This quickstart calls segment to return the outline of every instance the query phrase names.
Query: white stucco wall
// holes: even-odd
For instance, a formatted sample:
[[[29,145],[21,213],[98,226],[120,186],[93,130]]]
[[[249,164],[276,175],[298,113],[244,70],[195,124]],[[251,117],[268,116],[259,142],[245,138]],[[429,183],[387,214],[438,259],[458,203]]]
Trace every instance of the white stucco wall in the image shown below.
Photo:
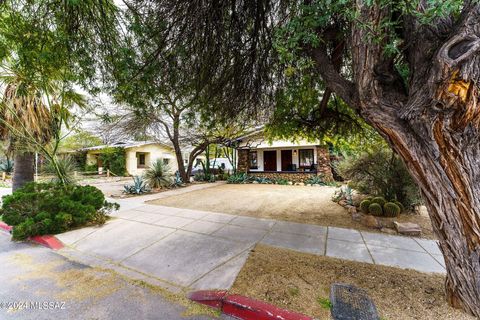
[[[178,168],[175,155],[172,149],[166,147],[159,144],[152,144],[136,147],[126,149],[126,167],[128,174],[133,175],[142,175],[145,170],[153,163],[158,159],[169,159],[169,164],[170,170],[173,174]],[[146,153],[145,162],[145,168],[138,168],[137,163],[137,153]]]

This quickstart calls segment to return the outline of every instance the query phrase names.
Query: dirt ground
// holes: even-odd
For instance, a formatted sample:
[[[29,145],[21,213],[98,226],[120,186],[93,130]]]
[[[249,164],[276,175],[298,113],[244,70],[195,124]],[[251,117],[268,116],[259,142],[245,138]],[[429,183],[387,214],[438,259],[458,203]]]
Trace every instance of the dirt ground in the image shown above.
[[[284,249],[280,249],[258,244],[251,254],[236,280],[230,292],[243,295],[265,301],[284,308],[321,319],[330,319],[329,300],[329,289],[332,283],[347,283],[365,289],[375,304],[382,319],[424,319],[445,320],[450,319],[463,320],[474,318],[448,306],[444,298],[444,276],[363,263],[347,261],[328,257],[299,253]]]
[[[331,200],[336,188],[325,186],[320,187],[271,185],[263,184],[226,184],[217,187],[195,191],[184,194],[156,200],[148,203],[167,206],[241,215],[290,221],[328,226],[351,228],[375,232],[376,230],[364,226],[360,223],[352,220],[345,209]],[[432,228],[429,217],[425,215],[404,214],[394,219],[383,219],[417,223],[422,227],[422,237],[433,238]]]

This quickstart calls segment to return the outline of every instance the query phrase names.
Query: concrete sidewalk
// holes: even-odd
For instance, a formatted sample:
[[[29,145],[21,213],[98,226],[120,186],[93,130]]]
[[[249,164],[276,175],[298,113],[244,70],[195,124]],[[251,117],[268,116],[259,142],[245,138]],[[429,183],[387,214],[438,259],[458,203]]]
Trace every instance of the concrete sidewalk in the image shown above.
[[[83,262],[110,268],[128,275],[178,290],[186,288],[195,289],[228,289],[233,283],[238,273],[243,266],[251,249],[258,243],[309,253],[363,262],[417,270],[423,272],[445,273],[443,258],[435,241],[365,232],[354,230],[248,217],[144,204],[133,200],[121,200],[122,208],[105,226],[85,228],[68,232],[57,236],[62,241],[69,246],[59,252]]]

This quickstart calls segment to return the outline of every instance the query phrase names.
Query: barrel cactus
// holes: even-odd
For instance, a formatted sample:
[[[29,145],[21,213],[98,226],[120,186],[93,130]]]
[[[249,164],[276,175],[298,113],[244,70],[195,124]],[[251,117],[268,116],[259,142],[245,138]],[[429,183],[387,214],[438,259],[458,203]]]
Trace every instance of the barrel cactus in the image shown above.
[[[401,202],[397,201],[393,201],[398,207],[399,205],[400,211],[401,213],[405,211],[405,208]]]
[[[383,210],[380,204],[376,203],[371,203],[369,207],[369,212],[371,215],[378,216],[382,216],[383,214]]]
[[[384,216],[389,217],[395,217],[399,215],[401,211],[400,207],[395,203],[391,202],[387,202],[384,206],[383,209],[384,212]]]
[[[363,200],[360,204],[360,210],[364,213],[368,213],[369,211],[369,207],[371,203],[371,201],[369,200]]]
[[[376,197],[372,199],[372,203],[376,203],[380,205],[382,207],[384,206],[387,201],[383,197],[379,196],[380,197]]]

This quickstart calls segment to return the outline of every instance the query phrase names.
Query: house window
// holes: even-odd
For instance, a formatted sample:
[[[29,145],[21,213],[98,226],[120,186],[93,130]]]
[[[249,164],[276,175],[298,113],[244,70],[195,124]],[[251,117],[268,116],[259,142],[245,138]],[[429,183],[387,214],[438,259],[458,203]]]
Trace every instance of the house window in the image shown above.
[[[163,162],[164,165],[169,165],[170,161],[170,159],[165,159],[164,157]]]
[[[310,169],[313,167],[314,161],[314,150],[312,149],[299,149],[299,167],[302,168],[306,169]]]
[[[249,165],[250,169],[258,169],[258,158],[257,151],[250,151],[249,154]]]

